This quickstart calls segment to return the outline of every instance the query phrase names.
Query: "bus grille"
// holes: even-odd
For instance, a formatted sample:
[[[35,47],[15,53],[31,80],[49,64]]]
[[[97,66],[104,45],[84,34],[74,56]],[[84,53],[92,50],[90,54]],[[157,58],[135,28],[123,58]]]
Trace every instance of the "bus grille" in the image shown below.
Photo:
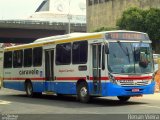
[[[142,86],[149,85],[151,82],[151,80],[118,80],[116,81],[118,85],[123,86]]]

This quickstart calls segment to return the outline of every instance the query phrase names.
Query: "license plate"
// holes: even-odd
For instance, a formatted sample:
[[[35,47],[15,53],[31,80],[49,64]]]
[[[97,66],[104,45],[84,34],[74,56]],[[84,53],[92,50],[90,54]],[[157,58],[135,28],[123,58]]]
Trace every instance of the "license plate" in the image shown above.
[[[135,88],[131,90],[133,91],[131,92],[137,92],[141,91],[137,88]]]

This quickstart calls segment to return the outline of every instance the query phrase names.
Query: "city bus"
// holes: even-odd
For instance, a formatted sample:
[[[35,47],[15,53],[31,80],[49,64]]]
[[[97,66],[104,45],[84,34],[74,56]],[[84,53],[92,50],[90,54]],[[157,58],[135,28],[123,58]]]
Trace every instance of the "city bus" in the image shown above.
[[[31,97],[36,95],[40,95],[48,92],[59,95],[76,95],[80,102],[88,102],[93,97],[116,96],[120,101],[125,102],[129,100],[133,96],[141,96],[144,94],[153,94],[154,90],[155,82],[153,78],[154,67],[153,60],[153,56],[152,51],[151,42],[147,34],[141,32],[121,30],[115,31],[109,31],[93,33],[73,33],[64,35],[60,35],[43,38],[36,40],[32,43],[9,47],[4,49],[4,57],[3,84],[4,88],[14,89],[21,91],[26,91],[27,96]]]

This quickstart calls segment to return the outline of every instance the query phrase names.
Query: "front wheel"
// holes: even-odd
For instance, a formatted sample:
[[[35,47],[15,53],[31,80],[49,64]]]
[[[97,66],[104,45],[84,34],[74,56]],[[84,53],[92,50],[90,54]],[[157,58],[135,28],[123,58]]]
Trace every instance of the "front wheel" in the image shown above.
[[[117,96],[120,102],[127,102],[130,98],[130,96]]]
[[[79,101],[85,103],[89,102],[90,98],[88,90],[87,84],[83,82],[84,83],[80,83],[78,86],[77,90],[78,100],[81,100]]]

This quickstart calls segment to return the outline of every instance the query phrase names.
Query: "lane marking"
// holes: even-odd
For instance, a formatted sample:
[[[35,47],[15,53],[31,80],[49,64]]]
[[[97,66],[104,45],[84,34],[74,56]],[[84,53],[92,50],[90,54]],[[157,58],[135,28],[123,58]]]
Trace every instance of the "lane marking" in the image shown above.
[[[4,105],[9,104],[12,102],[0,100],[0,105]]]
[[[156,106],[146,105],[141,105],[139,106],[150,107],[160,109],[160,106]]]

